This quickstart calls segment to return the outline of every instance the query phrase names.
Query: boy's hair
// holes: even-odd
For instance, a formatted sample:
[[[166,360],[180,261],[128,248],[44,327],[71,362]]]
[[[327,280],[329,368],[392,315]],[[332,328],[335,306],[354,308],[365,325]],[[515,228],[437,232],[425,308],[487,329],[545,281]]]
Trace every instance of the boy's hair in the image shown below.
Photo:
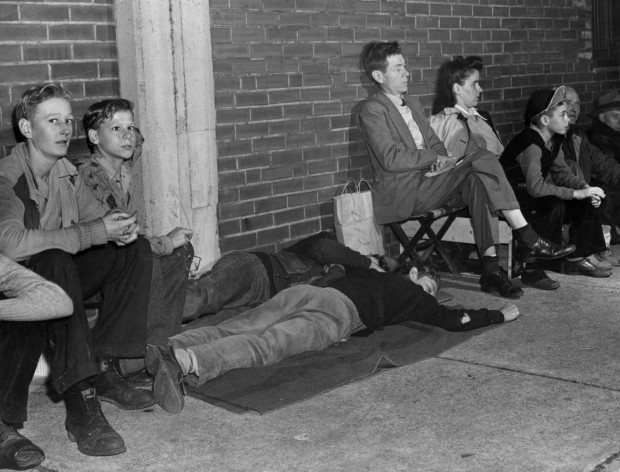
[[[361,64],[368,78],[376,84],[380,85],[372,75],[372,71],[379,70],[385,73],[387,69],[387,61],[390,56],[402,54],[399,43],[395,41],[393,42],[380,42],[374,41],[369,43],[368,43],[363,47],[361,55]]]
[[[101,100],[93,104],[88,108],[82,120],[88,146],[91,151],[95,151],[96,147],[90,140],[88,136],[89,129],[97,130],[104,121],[111,118],[116,113],[120,111],[128,111],[133,113],[133,103],[128,100],[120,98]]]
[[[417,268],[418,272],[418,278],[424,276],[428,276],[434,280],[437,285],[437,289],[439,289],[441,282],[441,278],[439,273],[436,268],[432,265],[418,260],[412,259],[407,259],[406,261],[398,266],[394,272],[409,280],[409,276],[410,272],[413,267]]]
[[[481,58],[477,56],[469,56],[464,58],[463,56],[456,56],[451,60],[446,62],[440,67],[436,84],[436,94],[433,106],[433,114],[438,113],[446,107],[453,107],[456,103],[453,92],[453,88],[454,84],[464,85],[464,83],[474,71],[482,72],[483,66],[483,62]]]
[[[55,83],[48,83],[46,84],[36,85],[24,92],[18,101],[15,108],[15,118],[17,123],[22,119],[30,120],[33,116],[39,104],[53,98],[63,98],[70,102],[73,99],[70,93],[60,85]]]

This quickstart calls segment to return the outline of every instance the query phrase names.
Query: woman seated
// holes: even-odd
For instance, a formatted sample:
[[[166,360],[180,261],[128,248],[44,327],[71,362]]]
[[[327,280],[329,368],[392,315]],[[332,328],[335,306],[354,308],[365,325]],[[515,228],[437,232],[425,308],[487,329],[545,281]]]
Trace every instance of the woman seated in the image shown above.
[[[431,127],[443,142],[450,156],[458,158],[481,149],[487,150],[498,158],[505,149],[488,112],[476,109],[483,91],[479,83],[483,67],[482,58],[475,56],[464,57],[458,56],[443,64],[440,69],[437,84],[436,95],[433,107],[433,115],[430,120]],[[543,270],[534,268],[534,263],[529,263],[526,269],[524,261],[517,261],[514,273],[521,276],[521,280],[525,285],[544,290],[554,290],[560,287],[558,282],[549,278]]]

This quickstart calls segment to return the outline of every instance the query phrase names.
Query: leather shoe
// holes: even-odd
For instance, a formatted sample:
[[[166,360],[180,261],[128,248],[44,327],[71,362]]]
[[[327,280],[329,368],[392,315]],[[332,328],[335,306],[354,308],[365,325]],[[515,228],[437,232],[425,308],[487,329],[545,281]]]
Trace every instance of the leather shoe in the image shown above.
[[[114,358],[98,358],[98,364],[100,373],[97,377],[96,386],[99,399],[113,404],[122,409],[133,410],[143,409],[155,404],[156,400],[152,392],[147,390],[130,386],[121,373],[118,359]]]
[[[499,270],[489,275],[483,275],[480,279],[480,283],[482,291],[492,293],[497,293],[499,296],[512,299],[520,298],[523,294],[522,289],[512,284],[507,275],[506,271],[500,267]]]
[[[70,440],[76,442],[79,451],[86,455],[93,456],[109,456],[124,453],[126,449],[123,439],[110,425],[102,412],[100,403],[94,388],[90,388],[83,391],[74,391],[70,388],[65,395],[65,401],[67,409],[67,415],[65,426]]]
[[[564,257],[575,251],[576,247],[573,243],[565,246],[562,246],[539,237],[538,241],[533,246],[527,247],[520,251],[520,260],[527,263],[532,262],[537,259],[542,260],[550,260]]]
[[[139,370],[125,375],[125,379],[128,385],[135,388],[146,388],[151,389],[153,385],[153,376],[147,372],[145,368]]]
[[[45,458],[43,451],[28,439],[21,435],[12,427],[3,423],[0,419],[0,469],[25,470],[38,466]]]
[[[589,258],[592,263],[598,267],[603,268],[611,268],[614,266],[620,266],[620,262],[619,259],[614,257],[609,249],[595,254],[589,257]]]
[[[169,345],[147,345],[146,362],[146,368],[154,377],[154,386],[153,390],[158,403],[162,409],[171,413],[178,413],[184,408],[184,395],[183,372],[175,356],[173,348]]]
[[[543,270],[537,269],[526,269],[521,275],[521,282],[526,285],[535,288],[542,290],[555,290],[560,287],[560,283],[555,280],[551,279]]]
[[[574,261],[568,259],[565,265],[565,273],[569,275],[581,275],[593,277],[598,277],[602,278],[611,276],[612,272],[612,269],[604,270],[606,269],[601,269],[595,266],[586,258],[582,258]]]

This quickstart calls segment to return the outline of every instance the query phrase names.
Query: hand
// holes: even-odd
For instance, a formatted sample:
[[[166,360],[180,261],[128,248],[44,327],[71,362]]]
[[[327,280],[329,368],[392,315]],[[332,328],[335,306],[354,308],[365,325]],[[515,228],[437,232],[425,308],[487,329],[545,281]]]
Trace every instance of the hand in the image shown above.
[[[583,199],[590,198],[594,206],[600,205],[600,200],[605,199],[605,194],[603,190],[598,187],[593,187],[587,186],[582,189],[574,191],[574,198],[579,200]],[[592,199],[598,200],[598,205],[596,205]]]
[[[425,173],[425,176],[429,177],[438,175],[450,170],[456,167],[456,163],[455,159],[445,156],[438,155],[436,162],[431,165],[431,170]]]
[[[366,256],[370,259],[371,263],[369,268],[375,270],[379,272],[384,272],[386,271],[382,268],[381,267],[377,258],[373,256]]]
[[[505,322],[509,322],[514,320],[518,318],[520,315],[519,309],[513,304],[512,303],[508,303],[501,308],[500,309],[504,316],[504,320]]]
[[[189,229],[181,227],[177,227],[170,232],[166,235],[172,239],[173,246],[175,249],[184,245],[191,240],[193,235],[193,231]]]
[[[106,229],[108,240],[121,245],[127,244],[133,242],[137,237],[139,227],[136,222],[137,218],[137,214],[135,211],[133,215],[122,212],[114,212],[103,217],[103,221]]]

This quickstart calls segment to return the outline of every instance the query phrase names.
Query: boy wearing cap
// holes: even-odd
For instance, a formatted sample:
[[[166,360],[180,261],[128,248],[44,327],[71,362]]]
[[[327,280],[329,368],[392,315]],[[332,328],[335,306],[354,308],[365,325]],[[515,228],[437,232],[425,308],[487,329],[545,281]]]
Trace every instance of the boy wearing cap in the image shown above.
[[[571,222],[570,238],[577,250],[568,258],[564,269],[567,274],[583,275],[597,277],[609,277],[613,266],[607,261],[600,261],[593,255],[606,250],[601,224],[600,205],[606,193],[598,187],[590,187],[582,178],[575,175],[564,159],[562,141],[569,128],[565,86],[560,86],[556,90],[544,89],[534,92],[528,101],[526,109],[526,128],[510,142],[500,158],[501,163],[520,203],[522,210],[537,232],[544,237],[556,242],[562,241],[562,223]]]

